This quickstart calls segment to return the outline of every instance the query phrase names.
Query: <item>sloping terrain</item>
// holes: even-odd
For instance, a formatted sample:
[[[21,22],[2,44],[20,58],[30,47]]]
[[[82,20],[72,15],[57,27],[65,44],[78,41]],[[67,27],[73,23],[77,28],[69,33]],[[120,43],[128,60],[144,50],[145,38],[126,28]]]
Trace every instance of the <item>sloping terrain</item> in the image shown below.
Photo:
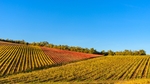
[[[16,44],[14,43],[0,42],[0,76],[9,75],[7,74],[12,74],[20,72],[24,72],[34,70],[38,68],[46,67],[53,64],[55,63],[46,55],[45,54],[40,48],[40,47],[31,46]]]
[[[100,57],[87,60],[73,63],[68,64],[63,66],[55,67],[43,70],[30,72],[31,73],[25,73],[9,76],[5,78],[0,78],[0,82],[3,83],[28,83],[32,82],[36,83],[47,82],[49,83],[54,82],[73,82],[77,83],[79,82],[86,83],[90,82],[95,83],[105,83],[102,81],[114,83],[114,81],[120,81],[126,80],[146,78],[150,78],[150,57],[146,56],[109,56],[107,57]]]
[[[44,53],[50,57],[56,64],[65,63],[66,63],[79,60],[90,58],[97,57],[101,55],[90,54],[77,52],[69,51],[65,50],[61,50],[52,48],[41,47],[41,48],[44,52]]]
[[[52,49],[44,47],[35,46],[29,45],[18,44],[14,43],[4,42],[0,41],[0,76],[5,76],[11,74],[22,72],[32,71],[36,69],[41,69],[45,68],[50,67],[53,65],[56,65],[62,63],[66,63],[74,61],[78,61],[78,60],[90,58],[94,57],[98,57],[93,54],[90,54],[74,52],[62,50],[56,49]]]

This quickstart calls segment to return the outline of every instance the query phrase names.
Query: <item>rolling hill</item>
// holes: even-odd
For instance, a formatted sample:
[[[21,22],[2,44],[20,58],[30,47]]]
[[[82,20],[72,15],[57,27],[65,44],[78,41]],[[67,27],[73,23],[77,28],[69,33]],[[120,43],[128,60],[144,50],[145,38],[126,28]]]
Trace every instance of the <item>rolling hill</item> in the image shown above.
[[[63,50],[53,49],[43,47],[28,45],[18,44],[14,43],[4,42],[0,41],[0,72],[0,76],[4,76],[7,75],[21,72],[25,72],[32,71],[37,69],[41,69],[53,66],[54,65],[76,61],[85,59],[90,58],[97,57],[96,55],[92,54],[81,53],[68,51]]]
[[[57,64],[66,63],[70,62],[84,59],[97,57],[101,55],[91,54],[83,53],[70,51],[64,50],[55,49],[53,48],[41,47],[41,48],[44,52],[44,53],[50,57],[53,61],[53,62]]]
[[[121,56],[123,55],[117,56],[99,56],[101,55],[83,53],[57,49],[38,46],[20,44],[5,42],[0,41],[0,84],[7,83],[65,83],[63,84],[70,83],[122,83],[131,83],[129,84],[140,82],[144,83],[148,83],[149,82],[150,74],[150,57],[145,55],[141,56]]]
[[[31,72],[27,73],[23,73],[15,75],[12,75],[5,78],[0,78],[0,82],[3,83],[43,83],[47,82],[46,83],[64,82],[75,83],[116,83],[118,82],[123,83],[123,81],[132,80],[144,78],[144,79],[149,78],[150,78],[150,68],[149,70],[150,64],[150,57],[146,56],[108,56],[106,57],[100,57],[82,61],[68,64],[61,66],[58,67],[54,67],[47,69],[36,71]],[[126,83],[125,81],[124,83]]]

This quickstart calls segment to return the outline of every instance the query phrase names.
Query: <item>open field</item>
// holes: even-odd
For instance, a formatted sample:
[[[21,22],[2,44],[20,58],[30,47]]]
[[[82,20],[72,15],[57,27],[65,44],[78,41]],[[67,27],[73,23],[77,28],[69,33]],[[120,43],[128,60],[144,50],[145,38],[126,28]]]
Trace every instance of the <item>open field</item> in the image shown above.
[[[65,50],[61,50],[52,48],[41,47],[41,48],[44,52],[44,53],[50,57],[54,62],[54,63],[58,64],[72,62],[73,61],[80,60],[84,59],[97,57],[101,55],[90,54],[77,52],[69,51]]]
[[[94,82],[98,83],[104,81],[106,82],[111,81],[111,82],[116,81],[120,81],[145,78],[150,78],[150,57],[148,56],[109,56],[107,57],[100,57],[87,60],[74,63],[67,64],[63,66],[49,68],[49,69],[42,70],[30,72],[28,73],[23,73],[6,77],[7,78],[0,78],[0,82],[3,83],[23,83],[36,82],[34,83],[41,82]]]
[[[1,44],[0,42],[0,76],[9,75],[7,74],[12,74],[20,72],[30,71],[35,69],[38,68],[46,67],[55,63],[46,55],[45,54],[39,47],[31,46],[13,44],[9,43],[2,42]]]
[[[47,68],[52,66],[55,65],[62,63],[66,63],[74,61],[76,61],[89,58],[96,57],[98,57],[91,54],[81,53],[68,51],[55,49],[43,48],[43,47],[27,45],[13,43],[5,42],[0,41],[0,76],[4,76],[16,73],[23,72],[34,71],[32,70]]]

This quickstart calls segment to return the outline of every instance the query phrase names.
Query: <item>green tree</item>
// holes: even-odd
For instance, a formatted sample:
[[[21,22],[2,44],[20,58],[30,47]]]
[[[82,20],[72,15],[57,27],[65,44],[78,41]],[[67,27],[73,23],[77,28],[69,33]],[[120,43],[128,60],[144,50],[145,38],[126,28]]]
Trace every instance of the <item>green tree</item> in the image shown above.
[[[113,57],[114,53],[112,50],[111,50],[108,50],[108,55],[112,55]]]
[[[96,53],[96,50],[94,48],[90,48],[89,53],[94,54]]]
[[[139,50],[139,55],[146,55],[146,52],[142,49],[143,50]]]
[[[105,50],[102,50],[100,53],[105,56],[107,55],[107,51],[106,53]]]

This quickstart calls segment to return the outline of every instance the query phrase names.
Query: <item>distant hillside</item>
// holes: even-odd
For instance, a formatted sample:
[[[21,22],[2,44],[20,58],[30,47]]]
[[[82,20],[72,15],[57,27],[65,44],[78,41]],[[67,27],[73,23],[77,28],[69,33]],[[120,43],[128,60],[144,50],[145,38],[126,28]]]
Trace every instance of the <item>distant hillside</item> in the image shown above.
[[[84,48],[76,46],[61,45],[55,45],[50,43],[46,41],[38,42],[34,42],[30,43],[23,40],[18,40],[4,39],[0,39],[0,41],[8,42],[20,44],[30,45],[39,46],[45,46],[46,47],[58,49],[72,51],[79,52],[93,54],[99,54],[101,53],[97,51],[93,48],[89,48],[91,49],[87,48]]]
[[[16,44],[17,43],[4,42],[0,41],[0,72],[0,76],[3,76],[16,73],[22,72],[33,71],[31,70],[41,69],[53,66],[54,65],[76,61],[85,59],[90,58],[96,57],[98,56],[93,54],[79,53],[70,51],[66,51],[57,49],[53,49],[42,47],[30,45]]]
[[[114,56],[121,55],[125,56],[129,55],[132,56],[130,55],[134,56],[141,55],[139,56],[143,55],[146,55],[146,51],[142,49],[140,50],[129,50],[125,49],[124,51],[111,51],[113,50],[104,51],[106,50],[98,51],[96,49],[92,48],[84,48],[76,46],[61,45],[55,45],[50,43],[46,41],[38,42],[34,42],[30,43],[23,40],[16,40],[4,39],[0,39],[0,41],[2,41],[14,43],[20,44],[31,45],[38,46],[42,46],[50,48],[60,49],[61,50],[65,50],[79,52],[91,54],[93,54],[106,55],[104,56],[110,55]]]
[[[75,52],[66,50],[62,50],[53,48],[41,47],[41,48],[44,52],[44,53],[50,57],[53,61],[53,62],[57,64],[66,63],[79,60],[90,58],[97,57],[101,55],[91,54],[83,53],[79,52]]]

